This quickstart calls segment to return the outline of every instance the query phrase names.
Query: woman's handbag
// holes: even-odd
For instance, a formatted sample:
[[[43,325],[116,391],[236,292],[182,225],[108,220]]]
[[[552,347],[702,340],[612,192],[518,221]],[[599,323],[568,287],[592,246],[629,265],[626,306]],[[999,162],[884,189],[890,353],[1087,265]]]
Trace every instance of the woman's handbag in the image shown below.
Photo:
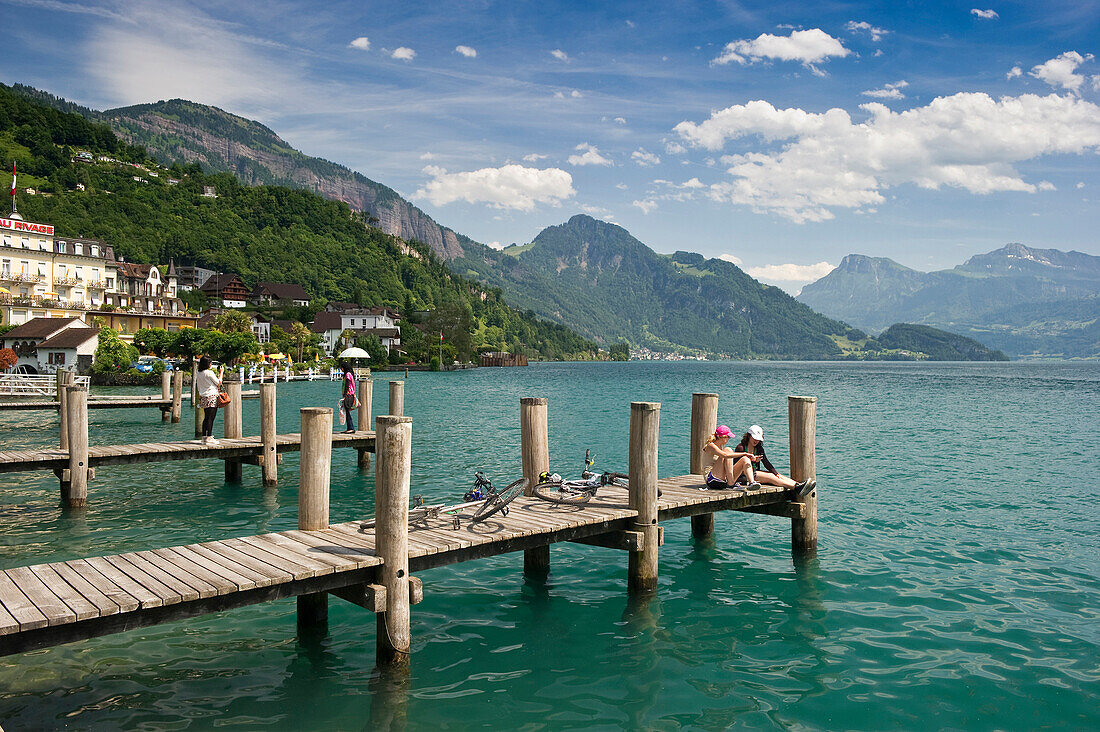
[[[231,403],[231,399],[226,392],[219,392],[217,396],[217,406],[222,407],[226,406]]]
[[[360,404],[358,399],[356,395],[352,394],[346,394],[343,398],[343,404],[347,409],[354,410],[359,408]]]

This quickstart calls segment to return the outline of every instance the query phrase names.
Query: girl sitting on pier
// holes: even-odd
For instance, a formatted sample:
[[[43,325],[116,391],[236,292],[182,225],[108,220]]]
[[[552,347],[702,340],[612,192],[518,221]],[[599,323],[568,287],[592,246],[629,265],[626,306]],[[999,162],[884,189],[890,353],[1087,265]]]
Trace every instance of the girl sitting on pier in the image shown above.
[[[735,454],[743,454],[749,456],[753,463],[758,463],[755,471],[751,468],[747,471],[747,481],[758,481],[758,484],[771,485],[796,490],[800,496],[812,489],[817,484],[813,481],[805,481],[800,483],[787,476],[780,474],[769,461],[765,454],[762,441],[763,436],[762,427],[754,424],[748,430],[734,449]],[[742,475],[739,479],[743,480],[746,476]]]
[[[749,488],[759,487],[760,483],[754,482],[752,466],[753,456],[749,452],[733,450],[725,447],[733,434],[727,425],[719,425],[702,450],[705,456],[714,462],[711,468],[706,474],[706,490],[725,490],[736,484],[740,479],[745,478]]]
[[[224,365],[219,367],[219,371],[215,374],[212,368],[212,361],[209,356],[204,355],[199,359],[196,381],[196,393],[198,397],[198,406],[204,410],[204,417],[201,429],[201,442],[205,445],[218,445],[217,441],[212,438],[212,429],[218,410],[218,397],[222,384],[222,376],[224,372]]]

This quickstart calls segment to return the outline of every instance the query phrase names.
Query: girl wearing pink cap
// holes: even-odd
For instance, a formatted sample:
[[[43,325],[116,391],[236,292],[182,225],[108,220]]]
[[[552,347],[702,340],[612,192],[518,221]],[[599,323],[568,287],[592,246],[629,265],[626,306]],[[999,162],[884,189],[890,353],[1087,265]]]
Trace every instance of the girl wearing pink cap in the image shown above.
[[[747,452],[738,452],[725,447],[733,435],[727,425],[719,425],[707,442],[703,449],[704,455],[714,463],[705,476],[707,490],[727,490],[743,476],[748,480],[747,488],[756,488],[761,486],[754,479],[752,467],[752,454]]]

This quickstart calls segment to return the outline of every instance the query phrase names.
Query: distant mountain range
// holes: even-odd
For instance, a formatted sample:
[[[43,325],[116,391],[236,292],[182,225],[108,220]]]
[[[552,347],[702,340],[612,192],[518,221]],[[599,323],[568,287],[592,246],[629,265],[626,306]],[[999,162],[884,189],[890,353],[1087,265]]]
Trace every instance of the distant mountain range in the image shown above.
[[[952,269],[925,273],[907,268],[891,260],[853,254],[845,257],[836,269],[803,289],[797,299],[818,311],[874,333],[895,322],[926,324],[972,337],[985,344],[1015,356],[1100,357],[1100,258],[1079,252],[1032,248],[1016,243],[974,257]]]

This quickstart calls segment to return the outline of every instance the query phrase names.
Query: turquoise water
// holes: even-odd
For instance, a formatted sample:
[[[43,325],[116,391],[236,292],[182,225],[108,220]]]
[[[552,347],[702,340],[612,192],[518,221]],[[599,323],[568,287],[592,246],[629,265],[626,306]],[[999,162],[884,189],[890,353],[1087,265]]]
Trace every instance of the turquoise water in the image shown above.
[[[1100,486],[1100,364],[950,364],[636,363],[556,364],[438,374],[412,373],[406,383],[406,412],[414,418],[413,490],[433,499],[456,499],[477,468],[501,483],[519,475],[519,397],[549,397],[552,468],[576,472],[585,448],[593,448],[600,468],[625,469],[630,400],[661,401],[660,473],[685,474],[691,392],[719,392],[719,418],[737,432],[760,422],[772,462],[786,470],[786,394],[818,395],[819,554],[815,560],[794,562],[786,519],[722,513],[713,543],[695,544],[686,520],[667,523],[658,595],[649,603],[631,604],[625,589],[626,557],[614,550],[555,545],[548,581],[524,580],[521,555],[510,555],[424,572],[425,602],[413,608],[413,667],[407,686],[378,675],[374,667],[375,618],[365,611],[332,598],[327,636],[299,639],[291,599],[0,659],[0,723],[7,729],[369,729],[391,723],[415,728],[601,728],[998,729],[1100,727]],[[46,474],[0,475],[0,567],[290,529],[296,525],[297,455],[287,455],[278,489],[261,489],[257,468],[246,466],[243,485],[226,485],[219,461],[101,468],[86,513],[68,515],[58,507],[56,479]],[[156,410],[92,411],[92,443],[188,439],[192,424],[163,425]],[[354,451],[334,451],[332,519],[348,520],[372,513],[373,476],[356,471]],[[0,412],[0,449],[55,444],[56,416]],[[298,431],[297,407],[335,404],[338,385],[319,382],[279,386],[279,430]],[[258,401],[248,401],[244,413],[246,434],[258,431]],[[374,404],[386,403],[386,375],[378,375]]]

